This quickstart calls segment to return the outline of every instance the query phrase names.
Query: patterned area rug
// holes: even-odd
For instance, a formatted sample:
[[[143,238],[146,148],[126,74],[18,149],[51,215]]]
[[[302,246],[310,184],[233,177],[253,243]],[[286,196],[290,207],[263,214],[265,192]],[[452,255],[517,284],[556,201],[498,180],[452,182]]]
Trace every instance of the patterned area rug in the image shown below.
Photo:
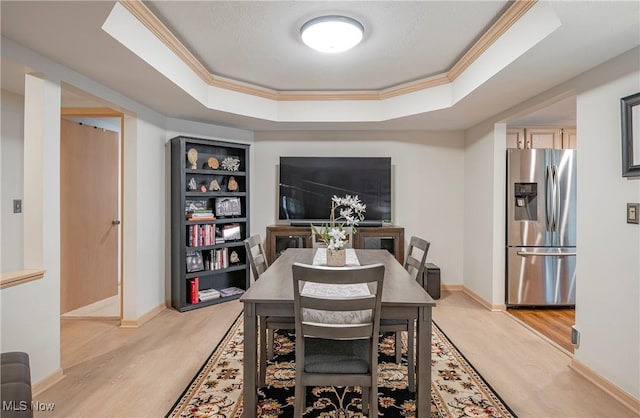
[[[434,323],[432,338],[432,356],[431,417],[516,417],[510,408],[506,405]],[[236,418],[242,416],[243,320],[240,316],[166,417],[195,417]],[[291,334],[283,331],[276,335],[276,357],[267,370],[267,386],[259,389],[259,404],[256,416],[263,418],[276,418],[293,417],[295,364],[294,353],[295,337]],[[379,417],[415,417],[415,395],[407,390],[407,374],[406,357],[401,365],[394,364],[394,336],[390,334],[380,338],[379,377]],[[305,417],[358,418],[364,417],[361,411],[361,388],[327,387],[307,388],[307,404]],[[403,354],[406,355],[406,334],[403,339]]]

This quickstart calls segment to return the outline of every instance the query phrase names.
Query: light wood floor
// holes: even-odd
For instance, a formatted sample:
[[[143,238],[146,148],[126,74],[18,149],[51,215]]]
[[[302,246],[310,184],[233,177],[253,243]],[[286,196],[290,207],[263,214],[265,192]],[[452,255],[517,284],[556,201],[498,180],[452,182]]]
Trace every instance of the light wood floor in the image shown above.
[[[116,322],[89,320],[62,320],[62,363],[67,377],[48,390],[35,397],[36,401],[57,403],[53,413],[37,413],[36,417],[163,417],[185,388],[242,309],[241,302],[234,301],[181,314],[173,310],[166,310],[138,329],[120,329]],[[504,312],[490,312],[460,292],[444,293],[434,310],[434,320],[519,417],[638,417],[569,368],[569,356]]]
[[[575,323],[575,309],[522,309],[509,309],[507,312],[550,339],[559,345],[570,353],[574,353],[574,348],[571,342],[571,328]]]
[[[81,307],[63,314],[61,316],[65,319],[71,318],[82,319],[92,319],[96,318],[111,319],[120,319],[120,295],[118,294],[113,296],[96,302],[86,306]]]

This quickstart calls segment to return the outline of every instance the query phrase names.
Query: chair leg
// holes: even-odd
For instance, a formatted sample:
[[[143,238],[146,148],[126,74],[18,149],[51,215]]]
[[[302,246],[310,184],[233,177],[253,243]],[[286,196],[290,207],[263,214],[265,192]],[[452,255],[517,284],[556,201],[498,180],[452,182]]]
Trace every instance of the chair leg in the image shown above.
[[[410,392],[415,392],[415,357],[414,353],[415,339],[415,320],[409,320],[408,327],[408,358],[407,356],[408,364],[408,384]]]
[[[304,412],[306,401],[306,387],[302,386],[301,379],[296,379],[294,397],[295,397],[294,410],[294,417],[302,417]]]
[[[377,418],[378,416],[378,398],[377,381],[371,388],[370,392],[370,396],[369,415],[370,418]]]
[[[258,378],[261,386],[266,386],[266,374],[267,352],[267,347],[266,334],[267,336],[266,323],[265,318],[261,316],[259,319],[259,351],[260,349],[259,358],[259,374]]]
[[[397,364],[401,364],[402,343],[401,336],[401,331],[396,331],[395,334],[395,346],[396,362]]]
[[[370,391],[368,387],[362,387],[362,408],[363,414],[367,415],[370,417],[374,416],[373,415],[369,413],[370,409],[369,400],[370,402]]]
[[[273,360],[274,356],[274,346],[275,334],[275,330],[271,329],[266,330],[267,340],[267,357],[269,360]]]

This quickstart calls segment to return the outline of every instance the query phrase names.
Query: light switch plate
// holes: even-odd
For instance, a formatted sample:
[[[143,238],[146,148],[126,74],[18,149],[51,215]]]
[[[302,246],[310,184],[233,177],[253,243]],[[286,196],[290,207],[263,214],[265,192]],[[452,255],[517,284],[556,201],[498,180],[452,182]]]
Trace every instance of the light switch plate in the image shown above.
[[[634,224],[640,224],[640,203],[627,203],[627,213],[626,215],[627,219],[627,223]]]
[[[22,201],[19,199],[14,199],[13,202],[13,213],[21,213],[22,211]]]

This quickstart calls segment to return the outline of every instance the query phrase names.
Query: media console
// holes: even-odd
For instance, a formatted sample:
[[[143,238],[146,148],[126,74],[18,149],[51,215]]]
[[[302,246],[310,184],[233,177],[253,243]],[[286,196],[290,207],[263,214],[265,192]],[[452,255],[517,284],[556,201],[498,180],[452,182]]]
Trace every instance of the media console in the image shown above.
[[[395,226],[382,226],[378,227],[360,226],[354,236],[353,247],[357,249],[386,249],[395,256],[400,263],[404,263],[404,228]],[[311,226],[272,225],[266,227],[266,253],[269,264],[273,263],[277,257],[288,248],[312,248]]]

